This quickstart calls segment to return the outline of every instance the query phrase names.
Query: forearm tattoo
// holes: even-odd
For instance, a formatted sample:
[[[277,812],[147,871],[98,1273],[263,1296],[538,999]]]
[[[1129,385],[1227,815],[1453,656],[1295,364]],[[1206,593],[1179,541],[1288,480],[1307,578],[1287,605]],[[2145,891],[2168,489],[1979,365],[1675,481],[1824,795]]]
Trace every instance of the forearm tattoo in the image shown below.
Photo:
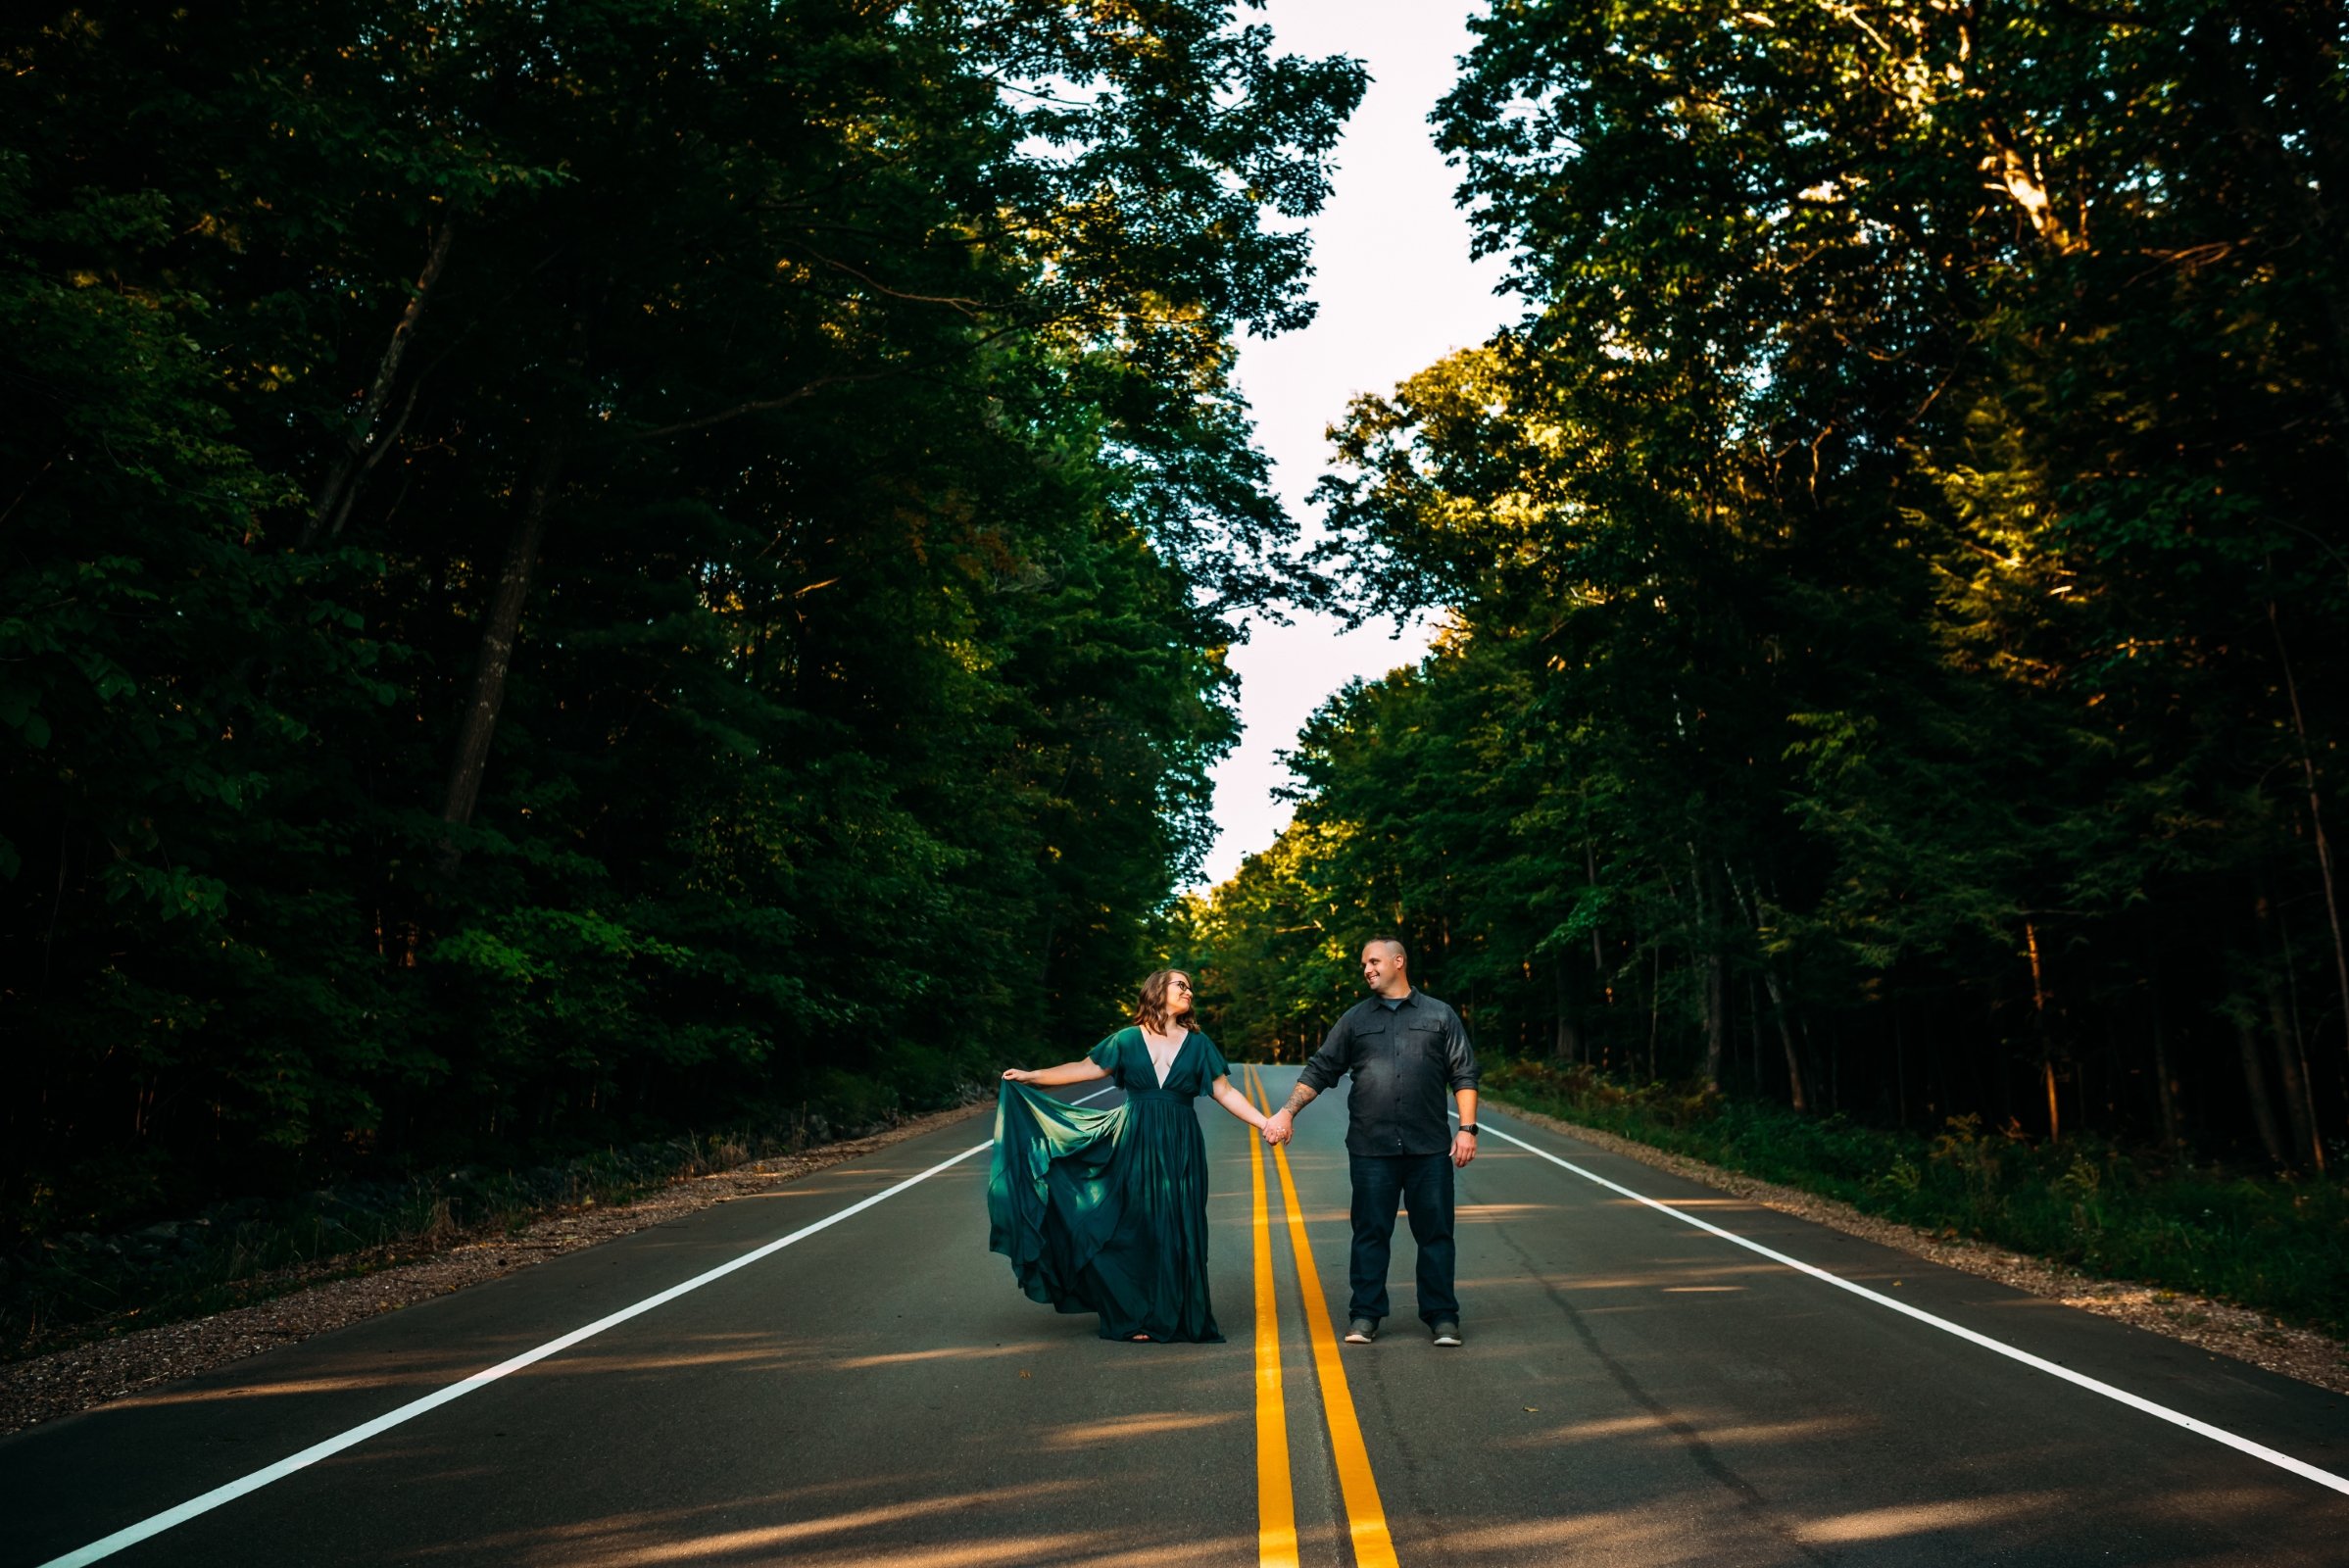
[[[1300,1082],[1293,1090],[1284,1109],[1293,1114],[1317,1097],[1316,1091]]]

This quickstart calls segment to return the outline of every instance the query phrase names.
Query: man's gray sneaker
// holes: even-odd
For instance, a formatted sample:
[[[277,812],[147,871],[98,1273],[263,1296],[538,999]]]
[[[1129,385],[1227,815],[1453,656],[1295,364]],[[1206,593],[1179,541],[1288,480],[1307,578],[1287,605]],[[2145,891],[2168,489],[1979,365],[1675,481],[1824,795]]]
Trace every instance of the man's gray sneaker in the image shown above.
[[[1459,1327],[1456,1322],[1442,1320],[1433,1324],[1434,1344],[1439,1347],[1459,1347],[1462,1343]]]
[[[1346,1344],[1369,1344],[1374,1342],[1378,1329],[1377,1320],[1357,1317],[1350,1320],[1345,1336]]]

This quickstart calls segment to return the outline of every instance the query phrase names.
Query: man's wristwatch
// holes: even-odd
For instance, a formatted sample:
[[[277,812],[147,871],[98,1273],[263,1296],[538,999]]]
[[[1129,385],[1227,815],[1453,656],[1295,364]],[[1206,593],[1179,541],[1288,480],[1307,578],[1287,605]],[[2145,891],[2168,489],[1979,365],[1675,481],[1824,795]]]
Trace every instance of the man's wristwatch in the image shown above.
[[[1457,1130],[1461,1133],[1471,1136],[1476,1136],[1479,1130],[1476,1125],[1463,1123]]]

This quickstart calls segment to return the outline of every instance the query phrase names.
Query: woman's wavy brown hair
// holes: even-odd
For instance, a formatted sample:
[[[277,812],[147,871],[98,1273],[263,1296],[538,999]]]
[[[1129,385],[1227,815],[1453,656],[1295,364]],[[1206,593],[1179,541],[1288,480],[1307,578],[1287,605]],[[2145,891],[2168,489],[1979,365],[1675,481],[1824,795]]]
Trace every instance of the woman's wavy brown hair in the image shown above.
[[[1164,1033],[1171,1021],[1188,1029],[1196,1027],[1196,1016],[1190,1007],[1170,1019],[1167,1012],[1169,982],[1178,974],[1190,979],[1187,971],[1169,968],[1151,972],[1144,982],[1130,1022]]]

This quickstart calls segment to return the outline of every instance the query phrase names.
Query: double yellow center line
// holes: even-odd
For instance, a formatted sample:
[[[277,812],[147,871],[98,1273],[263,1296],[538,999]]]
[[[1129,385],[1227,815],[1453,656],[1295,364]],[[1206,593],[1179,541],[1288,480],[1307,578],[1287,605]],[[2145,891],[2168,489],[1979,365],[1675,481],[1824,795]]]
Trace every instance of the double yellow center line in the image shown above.
[[[1396,1568],[1396,1560],[1343,1364],[1338,1342],[1308,1243],[1302,1208],[1285,1148],[1271,1149],[1278,1173],[1324,1412],[1357,1568]],[[1261,1151],[1251,1139],[1250,1166],[1253,1214],[1257,1463],[1259,1494],[1259,1561],[1266,1568],[1295,1568],[1298,1561],[1293,1480],[1290,1464],[1267,1189]],[[1269,1102],[1260,1073],[1252,1066],[1244,1068],[1246,1088],[1259,1110],[1269,1113]]]

